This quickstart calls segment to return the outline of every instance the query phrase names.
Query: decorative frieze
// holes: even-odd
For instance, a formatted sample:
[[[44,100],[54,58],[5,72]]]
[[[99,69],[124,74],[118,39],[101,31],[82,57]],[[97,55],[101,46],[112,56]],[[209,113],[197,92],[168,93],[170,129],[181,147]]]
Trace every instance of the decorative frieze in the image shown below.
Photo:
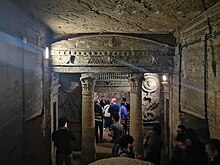
[[[73,64],[77,65],[94,64],[117,64],[121,65],[126,64],[147,65],[152,64],[160,64],[160,58],[162,62],[163,61],[167,61],[167,59],[172,59],[173,54],[166,54],[162,51],[144,50],[145,51],[134,50],[136,51],[122,50],[114,50],[103,51],[99,50],[89,51],[73,50],[75,51],[67,50],[52,50],[51,55],[51,59],[52,65],[60,65]],[[160,57],[163,56],[164,60]]]
[[[162,73],[165,72],[172,72],[173,64],[174,51],[174,47],[161,43],[152,40],[134,37],[113,35],[110,36],[101,35],[97,36],[93,36],[80,38],[70,38],[66,40],[61,41],[52,44],[51,49],[51,67],[58,72],[64,72],[80,73],[91,72],[96,73],[103,72],[124,72],[128,73],[141,72],[149,72],[153,73],[158,72]],[[61,67],[57,71],[55,67]],[[67,67],[72,67],[72,69]]]
[[[96,76],[98,81],[105,80],[121,80],[128,79],[130,76],[130,74],[122,73],[103,73],[101,74],[97,74]]]

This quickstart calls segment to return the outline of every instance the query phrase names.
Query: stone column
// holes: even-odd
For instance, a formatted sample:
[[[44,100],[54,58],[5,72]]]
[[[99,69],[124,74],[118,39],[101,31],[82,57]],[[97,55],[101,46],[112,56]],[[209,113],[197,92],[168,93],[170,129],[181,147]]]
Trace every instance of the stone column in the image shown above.
[[[164,133],[164,140],[165,152],[165,156],[166,158],[171,156],[170,151],[171,147],[170,134],[171,133],[170,130],[170,123],[171,125],[170,120],[171,122],[170,117],[171,117],[170,110],[170,86],[168,82],[167,81],[163,81],[162,83],[163,87],[164,105],[164,127],[163,125]]]
[[[94,111],[94,89],[96,81],[96,77],[92,74],[82,74],[80,78],[80,79],[82,86],[82,147],[81,160],[83,165],[86,165],[94,161],[95,161],[96,157],[95,138],[95,130]]]
[[[141,90],[142,92],[141,88],[143,79],[143,73],[136,73],[132,75],[131,74],[130,81],[130,89],[131,87],[130,96],[130,133],[134,138],[134,151],[138,154],[144,155],[143,154],[143,133],[142,114],[142,108],[141,103],[142,105]]]

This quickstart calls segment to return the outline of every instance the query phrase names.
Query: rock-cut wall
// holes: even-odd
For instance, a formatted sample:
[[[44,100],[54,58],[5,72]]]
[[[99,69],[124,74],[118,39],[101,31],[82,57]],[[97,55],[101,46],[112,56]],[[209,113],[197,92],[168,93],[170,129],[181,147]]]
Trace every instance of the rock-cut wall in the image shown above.
[[[181,29],[179,35],[179,41],[181,44],[182,49],[181,52],[182,56],[181,71],[181,88],[180,93],[181,107],[181,111],[189,115],[194,116],[194,119],[191,117],[184,116],[185,124],[190,123],[194,120],[194,124],[188,126],[193,127],[199,131],[209,134],[206,127],[208,123],[211,137],[216,137],[220,138],[220,128],[218,125],[220,121],[220,89],[219,91],[220,83],[220,72],[219,68],[220,54],[219,56],[220,48],[220,19],[219,21],[220,13],[219,11],[220,5],[219,3],[204,13]],[[197,122],[197,118],[203,121]],[[196,128],[201,128],[199,130]]]

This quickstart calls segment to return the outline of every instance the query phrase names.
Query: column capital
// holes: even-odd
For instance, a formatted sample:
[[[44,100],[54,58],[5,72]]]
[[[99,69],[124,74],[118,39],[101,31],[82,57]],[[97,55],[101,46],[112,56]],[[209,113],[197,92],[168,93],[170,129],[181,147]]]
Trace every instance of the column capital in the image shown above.
[[[82,85],[82,94],[83,94],[89,93],[87,94],[92,93],[94,92],[94,89],[96,82],[97,79],[95,75],[91,73],[83,73],[85,74],[81,74],[80,80]]]
[[[169,89],[170,91],[170,86],[168,82],[162,82],[163,87],[163,91],[164,93],[169,94],[170,93]]]
[[[144,77],[143,73],[133,73],[135,74],[131,74],[131,76],[129,78],[131,90],[131,93],[135,93],[140,92],[139,89],[140,88],[141,88],[142,83],[143,79],[143,75]]]

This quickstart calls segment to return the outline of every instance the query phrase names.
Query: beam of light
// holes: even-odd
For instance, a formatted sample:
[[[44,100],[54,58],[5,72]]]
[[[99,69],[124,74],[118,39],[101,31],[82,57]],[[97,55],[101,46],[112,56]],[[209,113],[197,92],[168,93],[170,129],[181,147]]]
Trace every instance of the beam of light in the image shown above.
[[[220,95],[215,93],[215,92],[208,90],[210,91],[205,91],[205,90],[191,85],[183,83],[181,83],[174,81],[173,85],[176,86],[182,85],[180,86],[182,87],[186,87],[184,88],[191,89],[193,91],[199,92],[200,93],[204,93],[202,94],[206,93],[210,96],[220,97]]]
[[[210,91],[204,91],[204,89],[199,88],[188,84],[182,83],[176,82],[178,81],[173,81],[173,85],[176,86],[182,85],[180,86],[184,87],[188,89],[192,89],[190,90],[195,91],[201,93],[206,93],[210,96],[220,97],[220,95],[215,93],[215,92],[208,90]],[[131,64],[127,63],[123,61],[118,61],[118,64],[122,64],[126,66],[130,67],[141,72],[150,73],[151,73],[151,71],[143,69],[144,68],[137,67]]]
[[[126,62],[121,60],[120,62],[119,60],[117,64],[121,64],[129,67],[144,73],[151,73],[151,72],[143,68],[137,67],[131,64],[127,63]]]

